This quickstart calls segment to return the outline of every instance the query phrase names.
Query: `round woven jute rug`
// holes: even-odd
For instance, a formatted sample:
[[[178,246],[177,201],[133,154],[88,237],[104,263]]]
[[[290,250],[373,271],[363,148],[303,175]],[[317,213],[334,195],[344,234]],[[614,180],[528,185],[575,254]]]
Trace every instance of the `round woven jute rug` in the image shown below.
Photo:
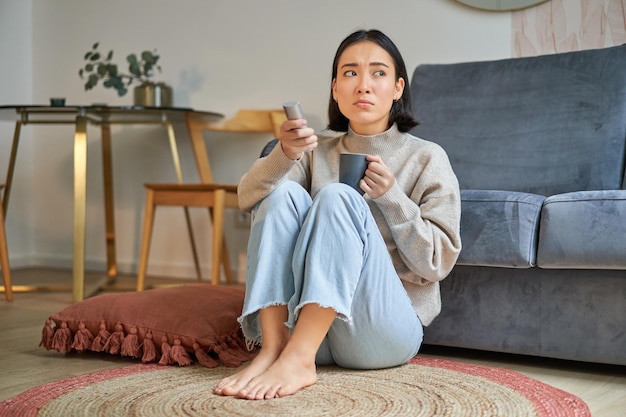
[[[47,417],[70,416],[134,416],[141,417],[174,416],[408,416],[510,417],[525,416],[551,417],[590,416],[589,409],[581,399],[568,393],[512,371],[501,369],[419,357],[402,366],[385,370],[363,371],[348,370],[335,367],[319,367],[317,384],[288,397],[269,400],[251,401],[214,395],[211,390],[220,379],[235,372],[232,368],[218,368],[210,369],[198,366],[179,368],[154,365],[134,365],[112,370],[98,372],[36,387],[0,404],[0,416],[28,416]]]

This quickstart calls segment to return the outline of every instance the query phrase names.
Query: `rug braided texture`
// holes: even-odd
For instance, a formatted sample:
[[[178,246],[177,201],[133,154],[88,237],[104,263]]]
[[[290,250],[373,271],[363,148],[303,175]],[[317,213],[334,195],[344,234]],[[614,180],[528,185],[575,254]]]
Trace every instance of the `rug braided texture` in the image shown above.
[[[251,401],[213,395],[212,389],[220,379],[233,373],[234,369],[221,367],[212,369],[196,366],[179,368],[154,365],[136,365],[75,377],[34,388],[0,404],[0,417],[12,415],[45,417],[70,416],[135,416],[139,417],[172,416],[406,416],[513,417],[551,417],[590,416],[589,409],[583,401],[575,396],[515,372],[497,368],[466,364],[445,360],[417,357],[404,366],[384,370],[362,371],[347,370],[335,367],[318,367],[318,383],[288,397],[263,401]]]

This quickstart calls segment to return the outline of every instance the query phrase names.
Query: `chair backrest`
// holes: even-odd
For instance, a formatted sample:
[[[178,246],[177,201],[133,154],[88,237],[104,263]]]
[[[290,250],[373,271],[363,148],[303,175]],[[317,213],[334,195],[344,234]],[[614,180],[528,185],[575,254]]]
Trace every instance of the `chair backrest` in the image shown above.
[[[209,160],[203,138],[203,132],[219,132],[253,134],[264,133],[270,133],[277,137],[279,133],[281,125],[286,119],[283,109],[244,109],[238,111],[233,118],[218,121],[199,119],[188,119],[187,124],[199,172],[200,182],[207,184],[213,183]]]
[[[233,117],[224,121],[214,122],[206,125],[206,130],[215,131],[250,133],[260,133],[269,132],[278,137],[280,127],[286,118],[282,109],[261,110],[251,109],[241,109]]]

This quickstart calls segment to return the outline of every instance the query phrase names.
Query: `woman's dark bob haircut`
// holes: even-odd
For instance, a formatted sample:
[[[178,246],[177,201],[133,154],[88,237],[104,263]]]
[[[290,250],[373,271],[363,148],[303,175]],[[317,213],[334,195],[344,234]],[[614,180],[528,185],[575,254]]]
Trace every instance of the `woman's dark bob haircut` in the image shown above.
[[[369,41],[373,42],[385,50],[391,57],[394,63],[396,72],[395,77],[396,80],[403,78],[405,82],[404,92],[399,100],[393,103],[390,112],[389,123],[389,127],[396,122],[400,132],[408,132],[419,123],[412,116],[412,109],[408,75],[404,61],[398,49],[391,39],[378,30],[360,30],[353,33],[343,40],[337,51],[333,62],[332,71],[332,80],[337,79],[338,66],[338,62],[345,49],[358,42]],[[332,81],[331,83],[331,91],[328,110],[329,122],[328,129],[338,132],[348,132],[349,121],[341,112],[337,103],[333,98],[332,91]]]

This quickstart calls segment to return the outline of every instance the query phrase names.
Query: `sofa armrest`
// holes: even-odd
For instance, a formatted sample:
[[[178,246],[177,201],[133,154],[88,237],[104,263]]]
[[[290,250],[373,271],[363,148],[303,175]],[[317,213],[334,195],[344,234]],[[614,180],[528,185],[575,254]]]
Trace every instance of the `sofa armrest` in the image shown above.
[[[519,192],[488,190],[461,190],[461,231],[462,249],[457,264],[462,265],[516,268],[529,268],[536,265],[536,257],[537,239],[541,207],[546,197],[534,194]]]
[[[542,268],[597,269],[626,269],[626,190],[604,190],[602,191],[583,191],[560,194],[548,197],[545,201],[541,216],[537,265]]]

